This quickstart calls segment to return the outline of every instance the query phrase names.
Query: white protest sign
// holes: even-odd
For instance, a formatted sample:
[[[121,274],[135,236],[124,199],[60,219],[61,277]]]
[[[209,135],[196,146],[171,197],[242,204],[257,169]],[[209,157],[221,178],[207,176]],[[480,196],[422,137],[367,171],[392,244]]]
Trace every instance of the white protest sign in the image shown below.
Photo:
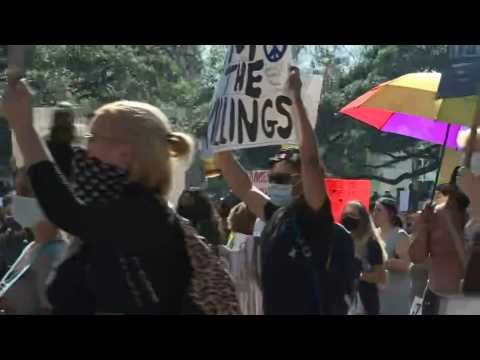
[[[213,152],[273,145],[292,144],[298,144],[295,133],[295,121],[292,107],[293,103],[291,93],[288,89],[287,83],[291,61],[291,49],[289,45],[232,45],[226,57],[223,76],[218,84],[210,106],[208,133],[208,144]],[[302,97],[310,121],[315,125],[322,84],[322,76],[302,76]]]
[[[33,123],[34,127],[41,138],[45,138],[50,132],[51,120],[53,118],[53,114],[56,108],[52,107],[44,107],[40,108],[33,108]],[[11,133],[12,145],[12,155],[15,160],[16,167],[19,168],[24,166],[24,161],[23,156],[16,140],[15,133],[13,132]]]
[[[422,315],[422,312],[423,298],[422,298],[415,296],[415,297],[412,303],[410,311],[410,315]]]

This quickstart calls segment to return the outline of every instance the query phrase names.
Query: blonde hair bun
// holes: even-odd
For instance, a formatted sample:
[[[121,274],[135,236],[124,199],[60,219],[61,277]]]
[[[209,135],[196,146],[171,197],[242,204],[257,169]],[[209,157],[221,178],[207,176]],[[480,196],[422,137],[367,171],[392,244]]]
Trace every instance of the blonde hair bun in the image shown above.
[[[170,148],[170,152],[171,156],[178,159],[185,160],[189,161],[193,152],[194,144],[193,138],[185,133],[177,132],[173,132],[168,135],[168,141]]]

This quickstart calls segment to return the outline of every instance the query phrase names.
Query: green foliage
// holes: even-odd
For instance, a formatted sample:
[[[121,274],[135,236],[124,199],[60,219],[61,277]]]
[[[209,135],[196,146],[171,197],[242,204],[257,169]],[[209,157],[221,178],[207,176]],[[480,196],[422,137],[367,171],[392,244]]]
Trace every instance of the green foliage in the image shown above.
[[[34,61],[28,75],[31,85],[36,91],[35,106],[52,106],[63,100],[67,100],[85,108],[86,112],[91,111],[103,103],[124,99],[148,102],[158,106],[171,118],[175,126],[189,131],[199,119],[193,116],[205,116],[198,108],[202,109],[209,101],[214,88],[212,76],[217,62],[221,61],[217,48],[204,64],[201,46],[191,45],[36,45]],[[0,53],[0,58],[6,60],[6,54]],[[205,68],[211,72],[204,73]],[[4,60],[3,69],[7,65]]]

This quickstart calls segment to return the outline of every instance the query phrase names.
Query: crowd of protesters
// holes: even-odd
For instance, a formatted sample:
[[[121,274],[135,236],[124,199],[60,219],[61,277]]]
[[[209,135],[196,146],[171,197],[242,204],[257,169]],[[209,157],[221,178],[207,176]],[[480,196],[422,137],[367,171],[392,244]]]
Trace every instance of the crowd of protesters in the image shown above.
[[[302,83],[299,70],[293,67],[289,76],[289,89],[292,93],[293,120],[299,133],[299,147],[283,149],[270,159],[269,187],[267,193],[258,190],[230,151],[216,153],[215,161],[232,193],[215,205],[204,190],[191,188],[184,191],[174,207],[167,200],[172,180],[172,172],[178,161],[189,161],[194,146],[189,135],[172,131],[167,117],[156,107],[141,102],[119,101],[103,105],[93,115],[90,132],[84,135],[85,144],[75,147],[74,111],[62,103],[54,113],[50,137],[42,140],[33,127],[31,94],[25,80],[10,82],[3,97],[3,111],[14,133],[26,166],[16,171],[14,192],[1,183],[2,210],[0,214],[0,306],[4,314],[208,314],[213,313],[263,315],[408,315],[414,298],[423,297],[423,314],[437,314],[441,295],[461,293],[471,248],[480,223],[480,179],[475,174],[476,156],[471,169],[456,168],[450,183],[438,186],[434,200],[417,214],[411,214],[401,221],[395,198],[388,192],[381,197],[374,192],[369,207],[352,200],[343,209],[340,223],[335,223],[324,183],[326,171],[319,154],[315,136],[301,96]]]

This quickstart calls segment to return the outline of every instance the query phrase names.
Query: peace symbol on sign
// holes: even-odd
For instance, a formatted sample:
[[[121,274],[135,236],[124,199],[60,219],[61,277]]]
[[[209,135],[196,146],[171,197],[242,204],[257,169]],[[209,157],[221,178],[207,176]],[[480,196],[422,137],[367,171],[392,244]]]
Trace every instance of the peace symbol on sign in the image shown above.
[[[288,45],[264,45],[263,48],[264,48],[264,52],[268,60],[272,62],[276,62],[280,60],[286,52]]]

